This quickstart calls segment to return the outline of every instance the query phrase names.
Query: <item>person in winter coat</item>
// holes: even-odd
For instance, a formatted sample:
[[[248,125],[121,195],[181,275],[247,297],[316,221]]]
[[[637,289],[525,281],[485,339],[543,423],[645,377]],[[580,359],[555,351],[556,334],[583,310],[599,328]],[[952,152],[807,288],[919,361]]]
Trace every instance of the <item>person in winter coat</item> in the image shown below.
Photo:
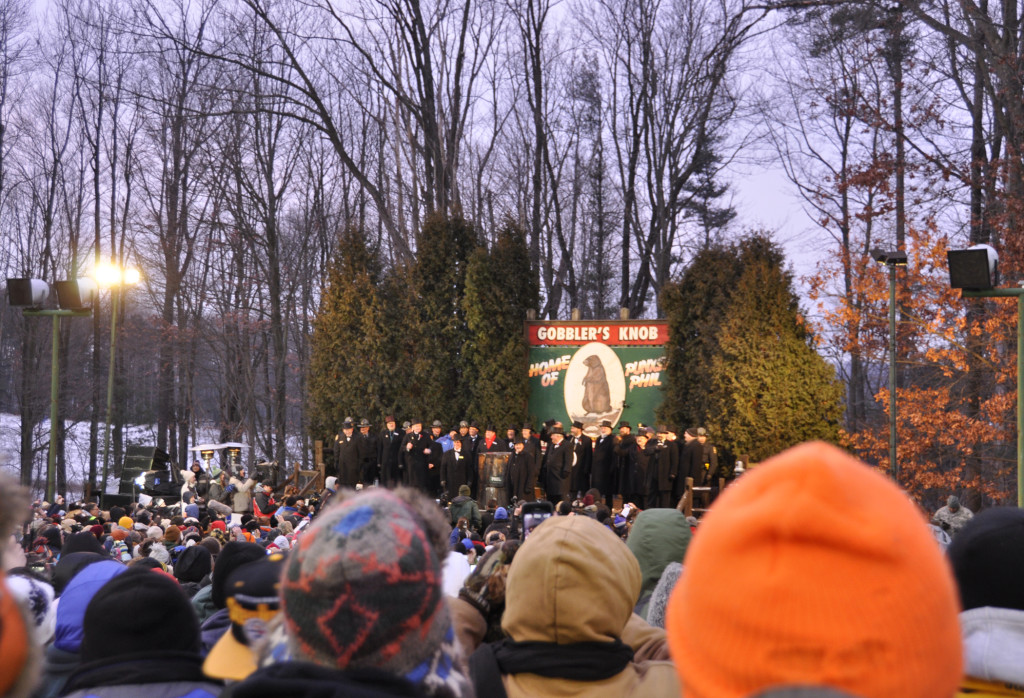
[[[460,518],[465,518],[471,529],[478,532],[481,524],[481,516],[477,502],[470,495],[470,489],[468,485],[462,485],[459,489],[459,494],[452,502],[450,508],[450,521],[453,526],[456,525]]]
[[[573,453],[571,446],[565,442],[563,428],[555,426],[550,431],[550,441],[543,458],[543,482],[547,499],[556,504],[568,496],[572,469]]]
[[[202,581],[212,572],[212,556],[208,549],[201,545],[194,545],[186,548],[179,556],[173,568],[174,577],[179,581],[182,589],[191,600],[201,588]]]
[[[610,507],[612,503],[614,485],[616,477],[616,458],[614,450],[615,442],[612,433],[612,423],[606,420],[600,423],[600,434],[594,442],[594,449],[591,462],[591,486],[599,491],[604,498],[606,504]]]
[[[266,550],[259,544],[246,542],[232,541],[225,545],[218,556],[217,564],[214,568],[210,587],[210,599],[216,611],[202,622],[200,629],[201,646],[200,653],[205,656],[225,632],[229,631],[231,624],[226,598],[225,586],[227,578],[234,570],[246,563],[266,557]]]
[[[608,529],[586,516],[552,517],[536,528],[519,548],[508,571],[501,627],[508,639],[480,646],[470,659],[470,671],[478,696],[507,696],[514,698],[542,696],[640,696],[656,698],[681,695],[673,663],[642,659],[664,644],[664,633],[652,628],[631,612],[641,589],[641,571],[634,557]]]
[[[253,478],[245,478],[245,470],[240,468],[237,476],[232,476],[229,481],[229,489],[233,488],[232,499],[232,510],[236,513],[244,513],[251,512],[252,508],[252,498],[251,491],[256,482]]]
[[[441,469],[442,485],[449,498],[453,500],[457,497],[461,486],[470,484],[472,477],[472,462],[463,449],[463,440],[459,437],[452,439],[453,449],[444,452],[441,461]]]
[[[81,662],[81,652],[83,637],[83,622],[88,604],[105,583],[128,570],[125,566],[112,560],[101,560],[81,568],[64,589],[57,607],[55,638],[53,644],[46,649],[43,676],[35,698],[53,698],[64,695],[66,682]]]
[[[88,605],[83,619],[82,663],[69,678],[65,694],[71,698],[136,698],[143,695],[164,698],[213,698],[219,695],[221,687],[203,676],[199,648],[199,624],[185,594],[172,579],[154,570],[133,569],[106,583],[95,595]]]
[[[207,507],[220,516],[229,517],[232,512],[232,508],[229,504],[231,501],[231,495],[227,492],[229,485],[229,478],[228,473],[222,471],[219,476],[211,481],[207,493]]]
[[[641,512],[634,521],[626,545],[635,557],[640,567],[642,578],[641,590],[633,612],[648,620],[648,605],[650,598],[668,563],[683,561],[692,537],[689,524],[682,512],[675,509],[654,508]]]
[[[824,690],[860,697],[951,698],[963,678],[963,652],[956,584],[948,564],[916,505],[893,481],[834,446],[817,441],[794,447],[764,462],[723,493],[700,523],[667,608],[666,634],[686,698],[747,698],[784,687],[803,687],[807,695],[828,695]]]
[[[345,498],[318,516],[287,560],[280,584],[280,622],[272,622],[258,653],[258,670],[230,689],[233,698],[420,696],[443,698],[469,698],[473,697],[441,586],[443,564],[448,552],[444,543],[446,527],[433,500],[407,490],[372,489]]]
[[[661,424],[657,429],[657,435],[653,445],[657,451],[657,467],[652,470],[649,495],[652,501],[648,501],[648,507],[657,507],[666,508],[672,506],[672,493],[675,481],[678,477],[679,453],[676,443],[669,438],[669,428]]]
[[[191,470],[180,471],[183,478],[183,483],[180,492],[180,509],[183,516],[188,516],[187,506],[198,503],[198,496],[196,478],[195,473]]]
[[[196,486],[196,491],[199,497],[206,498],[209,496],[209,489],[211,482],[210,474],[203,469],[199,460],[194,460],[189,469],[193,473]]]
[[[996,507],[981,512],[968,521],[952,540],[947,552],[957,583],[962,611],[959,617],[964,650],[965,678],[961,686],[963,696],[1024,696],[1024,667],[1020,660],[1024,647],[1024,589],[1019,582],[1018,573],[1024,560],[1024,510],[1008,507]]]
[[[514,498],[521,502],[533,497],[533,491],[528,486],[528,479],[532,462],[532,456],[524,452],[525,440],[515,436],[513,451],[510,455],[506,467],[505,485],[510,498]]]

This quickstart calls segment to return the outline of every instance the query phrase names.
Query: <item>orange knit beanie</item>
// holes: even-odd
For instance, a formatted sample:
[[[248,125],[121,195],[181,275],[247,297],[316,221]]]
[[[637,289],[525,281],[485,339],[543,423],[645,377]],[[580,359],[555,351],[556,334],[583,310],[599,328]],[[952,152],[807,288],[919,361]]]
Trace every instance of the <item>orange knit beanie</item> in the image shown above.
[[[792,448],[749,472],[722,494],[701,524],[687,553],[685,570],[670,600],[666,624],[670,648],[687,698],[742,698],[776,686],[821,686],[842,690],[864,698],[945,698],[953,695],[963,674],[957,596],[951,570],[917,509],[893,482],[831,445],[813,442]]]

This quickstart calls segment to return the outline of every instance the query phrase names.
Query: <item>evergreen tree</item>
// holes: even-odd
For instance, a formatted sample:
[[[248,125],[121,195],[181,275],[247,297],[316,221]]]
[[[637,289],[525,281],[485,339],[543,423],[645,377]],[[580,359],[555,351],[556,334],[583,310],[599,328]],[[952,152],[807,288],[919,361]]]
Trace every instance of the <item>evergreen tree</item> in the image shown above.
[[[782,252],[765,237],[754,237],[739,244],[736,249],[741,273],[731,293],[727,316],[721,327],[718,351],[710,367],[711,387],[707,425],[727,452],[748,454],[756,462],[801,442],[818,439],[837,443],[842,412],[843,387],[831,366],[816,352],[800,313],[790,274],[783,269]]]
[[[329,267],[327,285],[323,292],[319,311],[313,322],[309,376],[310,428],[315,437],[328,438],[338,433],[344,417],[376,416],[392,405],[394,399],[388,399],[388,382],[394,357],[389,354],[388,328],[385,321],[384,302],[377,288],[380,266],[375,252],[367,247],[361,231],[351,226],[339,235],[338,248]]]
[[[448,426],[464,416],[468,403],[468,391],[463,364],[465,346],[469,338],[464,306],[465,280],[469,257],[476,246],[476,235],[473,225],[459,215],[448,217],[436,212],[427,219],[417,237],[417,251],[411,282],[417,304],[404,327],[415,340],[414,354],[411,359],[411,379],[405,390],[408,408],[425,420],[439,419]]]
[[[784,270],[785,259],[779,247],[762,235],[754,235],[731,247],[710,246],[699,253],[679,281],[665,287],[660,298],[669,324],[670,341],[666,348],[668,391],[659,413],[660,419],[684,427],[708,425],[717,444],[730,454],[745,453],[758,460],[794,444],[811,439],[837,440],[843,388],[831,366],[813,349],[813,340],[802,321],[790,274]]]
[[[521,421],[526,417],[529,392],[528,369],[528,348],[523,330],[527,310],[538,306],[539,300],[538,282],[529,264],[529,255],[525,231],[510,220],[499,233],[491,251],[481,246],[474,252],[467,271],[465,305],[470,337],[465,354],[470,386],[469,414],[484,423],[506,424],[510,421]]]
[[[717,352],[721,327],[725,319],[730,296],[739,274],[738,261],[732,249],[712,244],[699,252],[679,280],[666,284],[659,297],[668,323],[669,342],[666,346],[666,373],[670,389],[665,395],[659,411],[659,420],[676,425],[679,430],[705,423],[708,412],[708,400],[711,390],[710,367]]]

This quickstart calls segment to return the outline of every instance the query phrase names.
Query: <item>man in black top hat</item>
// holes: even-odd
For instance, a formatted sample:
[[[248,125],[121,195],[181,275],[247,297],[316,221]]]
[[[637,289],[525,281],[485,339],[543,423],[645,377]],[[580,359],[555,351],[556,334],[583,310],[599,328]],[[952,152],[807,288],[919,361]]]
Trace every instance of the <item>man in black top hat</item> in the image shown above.
[[[556,505],[567,497],[572,467],[572,459],[573,455],[571,446],[566,443],[564,432],[560,426],[553,426],[549,431],[550,442],[544,455],[543,472],[544,489],[548,500]]]
[[[573,449],[573,464],[571,488],[570,493],[578,497],[591,487],[591,473],[593,450],[593,443],[590,437],[583,432],[583,423],[577,420],[572,422],[570,429],[570,435],[567,439]]]
[[[355,425],[352,417],[346,417],[342,424],[342,433],[336,437],[337,442],[335,447],[337,464],[337,469],[339,485],[343,487],[354,488],[359,481],[361,470],[361,463],[358,436],[354,433]]]
[[[378,437],[377,446],[377,458],[381,471],[381,483],[388,487],[394,487],[402,483],[401,452],[401,443],[405,433],[398,429],[396,420],[393,415],[386,415],[385,420],[385,427]]]
[[[378,449],[377,436],[371,433],[371,424],[368,419],[364,417],[359,421],[359,448],[361,471],[361,480],[365,486],[380,480],[380,468],[378,458]]]
[[[456,436],[452,440],[453,448],[443,453],[441,471],[441,484],[450,501],[459,495],[459,488],[463,485],[469,485],[472,491],[474,479],[472,475],[472,458],[465,452],[463,438]]]
[[[591,486],[599,490],[604,497],[607,505],[611,506],[613,494],[612,490],[616,460],[614,450],[615,441],[612,432],[612,423],[605,419],[599,426],[600,433],[594,444],[591,466]]]
[[[530,459],[530,470],[527,477],[528,501],[534,500],[534,488],[537,484],[542,462],[542,453],[540,441],[533,433],[532,425],[527,422],[522,425],[520,432],[524,442],[524,450],[528,455]]]
[[[406,484],[429,495],[429,460],[431,453],[431,441],[428,435],[422,432],[422,420],[417,419],[412,420],[412,431],[405,435],[401,447],[402,459],[404,464]]]

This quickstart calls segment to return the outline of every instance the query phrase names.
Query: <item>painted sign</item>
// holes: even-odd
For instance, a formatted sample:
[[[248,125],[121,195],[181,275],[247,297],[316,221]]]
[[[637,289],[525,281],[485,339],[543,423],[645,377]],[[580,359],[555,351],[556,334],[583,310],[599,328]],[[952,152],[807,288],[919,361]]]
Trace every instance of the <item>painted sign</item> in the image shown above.
[[[664,345],[667,340],[667,323],[660,321],[607,321],[603,322],[527,322],[527,333],[530,345],[530,415],[536,426],[548,419],[560,420],[567,428],[573,420],[582,422],[587,433],[596,435],[600,422],[607,420],[617,427],[620,421],[628,421],[635,428],[638,423],[653,424],[655,409],[661,404],[665,384]]]

